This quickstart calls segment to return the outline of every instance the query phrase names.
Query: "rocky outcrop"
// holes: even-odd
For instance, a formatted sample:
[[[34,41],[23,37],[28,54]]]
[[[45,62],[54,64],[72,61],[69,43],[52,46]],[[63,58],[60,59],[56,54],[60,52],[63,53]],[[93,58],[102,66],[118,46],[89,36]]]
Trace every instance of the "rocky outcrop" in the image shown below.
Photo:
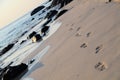
[[[66,10],[62,10],[57,14],[55,19],[59,18],[61,16],[69,10],[64,9]]]
[[[34,32],[30,33],[28,37],[27,38],[27,39],[31,39],[33,36],[37,34],[37,32],[33,31]]]
[[[31,16],[32,16],[44,8],[46,6],[40,6],[36,8],[31,12]]]
[[[55,10],[50,10],[52,11],[48,12],[45,18],[51,19],[52,18],[59,12]]]
[[[44,35],[42,36],[46,36],[46,35],[49,31],[50,26],[45,26],[41,29],[41,33]]]
[[[0,57],[1,56],[7,52],[11,49],[12,49],[15,44],[13,43],[11,44],[10,44],[3,49],[0,53]]]
[[[17,65],[17,66],[9,66],[9,67],[6,67],[6,69],[3,69],[2,74],[0,77],[2,78],[2,80],[20,80],[21,77],[28,71],[28,65],[24,64],[24,63],[21,63],[20,65]],[[0,80],[1,80],[1,79]]]
[[[72,1],[74,0],[53,0],[51,6],[53,7],[59,4],[61,5],[61,9],[63,7]]]
[[[36,35],[32,37],[32,41],[33,43],[42,41],[43,40],[41,35],[40,34],[36,34]]]

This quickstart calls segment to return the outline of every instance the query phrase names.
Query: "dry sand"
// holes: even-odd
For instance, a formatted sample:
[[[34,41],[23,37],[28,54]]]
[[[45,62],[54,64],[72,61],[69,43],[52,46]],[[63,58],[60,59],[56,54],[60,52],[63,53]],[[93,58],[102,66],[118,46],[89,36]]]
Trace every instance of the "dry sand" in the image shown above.
[[[71,9],[57,20],[62,22],[62,25],[57,32],[48,39],[42,43],[42,44],[38,49],[33,52],[33,55],[38,53],[39,52],[45,47],[48,45],[52,46],[51,47],[48,53],[44,56],[40,62],[40,63],[44,65],[40,67],[33,71],[33,72],[28,76],[33,78],[36,80],[120,80],[120,63],[119,65],[120,57],[120,4],[115,2],[107,3],[104,2],[106,1],[96,0],[74,0],[74,1],[65,7],[63,8],[66,8]],[[98,64],[101,63],[100,65]]]

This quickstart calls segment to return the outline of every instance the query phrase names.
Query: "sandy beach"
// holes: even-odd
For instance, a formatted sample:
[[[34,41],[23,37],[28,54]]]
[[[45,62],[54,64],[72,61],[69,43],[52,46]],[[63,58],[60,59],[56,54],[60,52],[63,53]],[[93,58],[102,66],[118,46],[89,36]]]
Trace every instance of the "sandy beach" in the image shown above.
[[[21,18],[17,20],[10,25],[3,29],[0,33],[5,33],[1,35],[2,39],[0,39],[0,79],[10,80],[14,79],[14,80],[18,79],[25,80],[120,80],[120,68],[119,70],[120,64],[119,65],[120,57],[120,30],[119,32],[120,26],[120,15],[119,17],[120,11],[120,0],[67,0],[63,0],[56,2],[58,0],[53,1],[49,0],[40,6],[29,12]],[[59,4],[60,2],[61,6]]]
[[[56,20],[62,22],[62,24],[56,33],[52,35],[49,39],[45,40],[36,50],[32,52],[32,55],[34,55],[41,51],[43,49],[48,45],[51,45],[50,49],[40,62],[43,66],[41,66],[37,68],[31,73],[30,73],[28,77],[32,78],[35,80],[119,80],[120,78],[119,73],[120,75],[120,68],[119,70],[120,64],[119,65],[120,57],[120,48],[120,43],[119,45],[120,39],[120,31],[119,33],[120,25],[120,15],[119,17],[120,11],[119,12],[120,6],[120,4],[116,2],[113,1],[109,3],[107,3],[103,0],[75,0],[63,8],[65,9],[69,9],[69,11],[58,19]]]

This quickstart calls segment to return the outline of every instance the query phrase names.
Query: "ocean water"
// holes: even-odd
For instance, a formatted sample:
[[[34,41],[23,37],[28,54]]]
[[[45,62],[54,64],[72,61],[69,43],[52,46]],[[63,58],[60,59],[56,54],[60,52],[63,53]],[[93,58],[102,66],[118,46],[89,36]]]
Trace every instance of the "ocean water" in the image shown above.
[[[52,2],[47,1],[44,3],[40,5],[44,6],[42,5],[46,6],[41,10],[35,14],[31,16],[31,13],[32,11],[29,12],[17,20],[13,22],[9,25],[5,27],[2,29],[0,29],[0,54],[2,53],[2,55],[0,57],[0,69],[3,70],[9,65],[12,66],[17,66],[22,63],[28,65],[28,70],[25,75],[24,74],[21,78],[21,80],[36,80],[33,78],[29,78],[29,73],[33,72],[34,71],[38,68],[40,68],[41,67],[37,65],[43,56],[47,54],[47,53],[51,48],[52,46],[48,44],[48,45],[44,47],[45,48],[40,51],[38,51],[34,53],[35,55],[30,57],[30,55],[32,55],[34,51],[40,47],[44,41],[53,35],[58,30],[62,23],[58,21],[55,21],[55,19],[57,16],[56,14],[49,19],[45,17],[49,15],[47,14],[51,14],[53,15],[55,13],[48,13],[51,11],[55,11],[59,12],[60,10],[60,5],[58,5],[52,8],[48,9],[47,7],[49,7],[51,3]],[[28,36],[34,31],[42,36],[42,40],[38,42],[33,42],[32,39],[28,39]],[[50,27],[49,28],[47,35],[43,36],[42,35],[41,31],[44,27],[45,25]],[[14,43],[14,45],[11,49],[4,53],[1,52],[2,51],[6,48],[5,47],[12,43]],[[50,22],[47,21],[51,20],[50,21]],[[44,66],[43,64],[42,66]],[[47,23],[49,24],[46,24]]]
[[[19,40],[22,36],[28,32],[36,25],[40,22],[45,15],[45,13],[44,13],[39,16],[37,14],[33,16],[30,15],[31,12],[28,12],[28,13],[18,19],[10,24],[1,29],[0,30],[0,50],[1,50],[8,45],[8,44],[13,43],[17,41],[19,41]],[[47,4],[47,1],[49,0],[45,0],[43,4],[39,4],[42,5],[49,6],[49,4]],[[31,21],[34,16],[35,20],[33,21]],[[38,14],[42,12],[42,9],[39,13],[38,11]],[[41,18],[39,21],[38,18]]]
[[[12,62],[13,62],[12,65],[14,66],[19,64],[36,49],[41,45],[43,41],[47,39],[57,31],[61,24],[62,23],[58,22],[54,21],[54,20],[57,15],[53,16],[50,20],[50,22],[46,25],[50,26],[48,35],[42,37],[43,39],[41,42],[37,43],[33,43],[32,40],[27,38],[29,35],[30,34],[34,31],[38,33],[39,34],[41,34],[41,30],[43,27],[43,26],[48,20],[49,19],[45,18],[48,13],[52,10],[54,10],[59,11],[60,5],[58,5],[52,8],[48,9],[46,8],[50,6],[51,2],[47,1],[40,5],[45,6],[44,8],[35,14],[31,16],[31,13],[32,11],[29,12],[17,20],[13,22],[9,25],[5,27],[2,29],[0,29],[0,38],[1,36],[0,43],[0,52],[7,46],[12,43],[14,43],[14,46],[8,51],[2,55],[0,57],[0,68],[3,68],[10,64]],[[23,42],[24,41],[26,42]]]

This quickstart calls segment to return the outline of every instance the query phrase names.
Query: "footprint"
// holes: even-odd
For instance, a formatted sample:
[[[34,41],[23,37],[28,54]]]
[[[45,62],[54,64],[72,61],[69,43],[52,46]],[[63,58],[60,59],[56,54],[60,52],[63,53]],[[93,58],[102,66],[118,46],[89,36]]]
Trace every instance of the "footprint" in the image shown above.
[[[86,43],[84,43],[79,47],[84,48],[88,47],[87,46]]]
[[[95,8],[91,8],[94,10],[95,10]]]
[[[78,27],[76,31],[79,31],[80,29],[80,27]]]
[[[72,27],[74,24],[71,24]]]
[[[95,65],[95,69],[96,69],[101,65],[103,64],[100,62],[99,62]]]
[[[95,52],[96,54],[101,50],[103,45],[99,45],[101,46],[97,46],[95,50],[97,51]]]
[[[82,36],[81,35],[80,33],[76,33],[77,38],[78,36]]]
[[[74,30],[73,29],[72,26],[69,30],[70,31]]]
[[[99,62],[94,66],[96,70],[101,71],[102,71],[108,68],[106,63],[104,62]]]
[[[89,34],[88,32],[86,36],[89,37],[91,33],[90,31]]]

